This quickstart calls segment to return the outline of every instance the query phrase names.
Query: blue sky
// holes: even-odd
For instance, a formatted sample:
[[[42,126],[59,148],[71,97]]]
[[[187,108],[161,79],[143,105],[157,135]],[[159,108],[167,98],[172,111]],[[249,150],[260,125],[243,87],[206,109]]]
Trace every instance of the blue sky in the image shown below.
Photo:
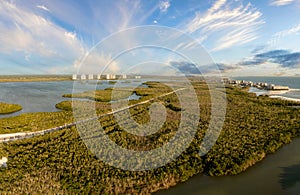
[[[0,5],[0,64],[1,74],[69,74],[78,72],[93,73],[97,70],[104,70],[104,66],[109,63],[105,71],[114,73],[127,72],[145,73],[149,72],[158,73],[172,71],[169,65],[186,73],[189,68],[193,71],[190,60],[180,55],[178,38],[176,33],[180,32],[184,36],[189,37],[202,47],[191,56],[193,63],[199,66],[211,67],[213,61],[220,69],[224,76],[292,76],[300,74],[300,0],[184,0],[103,0],[99,1],[91,0],[1,0]],[[155,41],[150,32],[144,33],[143,26],[152,25],[150,29],[169,27],[174,30],[166,30],[172,44]],[[150,43],[154,42],[160,47],[133,47],[145,42]],[[133,33],[127,33],[127,29],[137,28]],[[191,47],[190,38],[186,38],[187,44]],[[117,56],[122,49],[125,51],[123,55]],[[206,60],[205,55],[209,55],[212,61]],[[162,64],[163,68],[158,69],[156,64]],[[167,45],[172,45],[172,48],[163,48]],[[178,43],[177,47],[172,43]],[[91,69],[90,64],[94,64]]]

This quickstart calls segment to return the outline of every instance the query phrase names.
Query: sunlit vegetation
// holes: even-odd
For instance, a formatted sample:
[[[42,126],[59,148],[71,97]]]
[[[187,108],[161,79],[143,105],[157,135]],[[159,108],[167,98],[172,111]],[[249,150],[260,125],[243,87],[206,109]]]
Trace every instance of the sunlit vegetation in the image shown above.
[[[6,118],[1,118],[0,121],[0,133],[2,134],[6,133],[25,132],[37,131],[51,128],[66,124],[66,123],[70,123],[73,121],[73,117],[71,112],[52,112],[48,113],[44,112],[46,113],[36,113],[20,114],[22,115]]]
[[[49,81],[64,81],[71,80],[71,76],[65,75],[24,75],[18,76],[12,75],[14,76],[6,75],[1,75],[0,78],[0,82],[32,82]]]
[[[113,100],[116,100],[128,98],[131,94],[130,90],[126,89],[116,89],[108,88],[104,90],[88,91],[82,93],[72,94],[64,94],[63,97],[72,98],[81,98],[93,100],[101,102],[109,102]]]
[[[135,93],[137,95],[142,97],[138,100],[130,100],[131,104],[134,104],[142,101],[147,100],[172,91],[173,90],[169,87],[158,82],[147,82],[143,84],[148,86],[147,88],[140,86],[134,89],[124,88],[107,88],[103,90],[87,91],[81,93],[69,94],[64,94],[63,97],[70,98],[79,98],[93,100],[99,102],[109,102],[119,100],[125,100],[131,95]],[[57,107],[64,110],[71,110],[71,108],[69,107],[65,107],[58,103]],[[71,103],[68,104],[70,107]]]
[[[292,138],[300,135],[300,110],[289,106],[299,104],[291,102],[264,97],[260,97],[247,93],[247,89],[241,89],[233,87],[226,87],[227,103],[227,111],[224,126],[217,142],[207,154],[201,157],[197,154],[201,143],[209,124],[211,110],[210,106],[211,102],[208,87],[202,82],[194,81],[193,84],[199,101],[200,111],[200,118],[196,135],[189,147],[174,161],[162,167],[147,171],[126,171],[113,167],[98,159],[89,151],[74,127],[33,138],[11,142],[1,144],[0,155],[8,157],[8,168],[0,168],[0,192],[23,193],[43,193],[48,186],[52,193],[71,194],[77,193],[92,194],[126,194],[130,193],[141,194],[146,194],[170,187],[180,182],[185,181],[194,175],[204,173],[212,176],[227,175],[232,175],[240,173],[264,158],[268,154],[273,153],[285,144],[291,142]],[[139,136],[128,133],[124,127],[131,124],[121,112],[120,114],[123,122],[118,124],[114,115],[108,115],[99,119],[99,123],[103,129],[104,133],[113,141],[124,148],[135,150],[150,150],[161,146],[168,142],[176,133],[180,123],[181,109],[178,99],[174,93],[147,103],[130,108],[129,112],[136,123],[142,125],[150,121],[149,109],[152,102],[158,102],[166,106],[166,120],[162,127],[156,133],[146,136]],[[71,106],[71,101],[65,101],[56,106],[68,111],[53,113],[47,113],[27,114],[9,119],[1,119],[0,130],[16,129],[20,131],[25,128],[33,129],[34,125],[41,128],[58,124],[62,122],[72,121]],[[141,88],[134,90],[137,94],[142,96],[142,100],[135,100],[130,103],[137,102],[152,98],[171,91],[170,87],[154,82],[149,84],[149,88]],[[84,101],[83,107],[89,107],[88,104],[96,105],[97,112],[111,109],[108,102]],[[88,134],[93,135],[98,132],[89,129]],[[120,159],[120,162],[126,161],[130,159]],[[104,153],[106,148],[100,148]],[[75,109],[82,109],[80,106]]]
[[[227,101],[228,99],[227,113],[225,125],[219,138],[216,145],[212,149],[204,158],[206,172],[210,175],[220,175],[237,174],[243,171],[250,166],[263,159],[268,154],[273,153],[285,144],[290,143],[292,138],[300,135],[299,109],[289,107],[289,105],[297,105],[298,103],[273,99],[266,97],[257,97],[253,94],[248,94],[246,90],[242,90],[235,88],[227,88]]]
[[[17,104],[10,104],[2,102],[0,102],[0,114],[7,114],[16,112],[22,110],[22,106],[21,106]]]

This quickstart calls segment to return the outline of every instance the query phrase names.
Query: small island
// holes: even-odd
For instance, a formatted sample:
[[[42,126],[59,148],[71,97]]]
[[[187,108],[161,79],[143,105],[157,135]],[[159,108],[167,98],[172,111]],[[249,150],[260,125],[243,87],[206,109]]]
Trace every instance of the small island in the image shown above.
[[[2,102],[0,102],[0,114],[8,114],[16,112],[22,110],[22,106],[21,106],[17,104],[10,104]]]

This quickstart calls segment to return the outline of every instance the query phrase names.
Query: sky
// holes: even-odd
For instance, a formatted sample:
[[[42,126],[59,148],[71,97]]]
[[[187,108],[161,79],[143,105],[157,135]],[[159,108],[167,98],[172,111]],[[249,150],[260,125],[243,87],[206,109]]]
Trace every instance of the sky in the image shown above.
[[[225,76],[300,76],[300,0],[154,0],[62,0],[0,0],[0,75],[33,74],[113,73],[160,74],[214,74],[219,73]]]

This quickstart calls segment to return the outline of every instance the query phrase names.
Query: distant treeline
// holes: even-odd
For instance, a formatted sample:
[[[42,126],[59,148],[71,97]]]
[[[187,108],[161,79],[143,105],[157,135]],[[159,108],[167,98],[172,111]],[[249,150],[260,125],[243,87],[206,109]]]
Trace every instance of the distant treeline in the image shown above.
[[[72,76],[70,75],[0,75],[0,82],[31,82],[48,81],[56,81],[71,80],[72,78]]]

